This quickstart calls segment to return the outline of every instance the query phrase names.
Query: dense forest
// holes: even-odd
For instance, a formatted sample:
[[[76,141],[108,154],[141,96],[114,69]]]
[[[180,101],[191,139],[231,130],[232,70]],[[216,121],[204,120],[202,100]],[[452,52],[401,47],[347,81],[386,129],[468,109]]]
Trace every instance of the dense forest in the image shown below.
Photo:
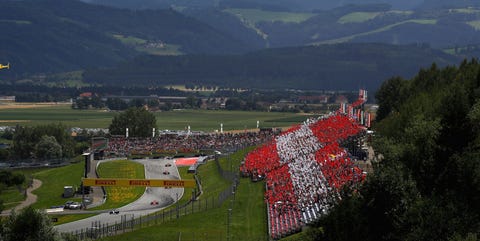
[[[434,64],[429,68],[421,70],[415,77],[408,79],[395,77],[384,82],[376,95],[379,107],[375,128],[376,132],[373,141],[374,148],[381,157],[374,170],[367,178],[363,186],[354,194],[349,196],[345,195],[339,205],[317,224],[308,232],[315,233],[316,240],[478,240],[480,227],[480,65],[477,60],[463,62],[457,67],[452,66],[441,68]]]
[[[96,83],[114,85],[125,85],[133,83],[138,85],[151,86],[174,84],[190,84],[206,86],[235,87],[242,87],[266,89],[280,89],[284,88],[297,89],[326,90],[355,90],[362,87],[371,90],[376,90],[384,79],[401,73],[405,77],[411,77],[418,71],[421,66],[426,66],[435,61],[441,66],[452,64],[459,60],[455,57],[422,45],[401,46],[378,44],[338,44],[330,45],[263,50],[243,55],[214,55],[154,56],[144,56],[110,69],[90,69],[84,73],[84,80],[90,83]]]

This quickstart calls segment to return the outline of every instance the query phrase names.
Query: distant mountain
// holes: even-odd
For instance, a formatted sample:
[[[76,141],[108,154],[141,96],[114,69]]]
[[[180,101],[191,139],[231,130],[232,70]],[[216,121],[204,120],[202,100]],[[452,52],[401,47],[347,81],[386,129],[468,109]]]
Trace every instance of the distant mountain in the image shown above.
[[[362,87],[372,90],[376,90],[384,80],[393,76],[411,77],[422,67],[428,67],[434,62],[441,66],[456,64],[461,59],[423,45],[410,45],[406,46],[377,44],[339,44],[319,46],[273,49],[264,50],[242,55],[219,55],[215,56],[197,55],[171,56],[143,56],[114,68],[104,69],[90,69],[84,73],[84,80],[93,83],[116,85],[132,85],[157,86],[175,84],[190,84],[207,86],[273,89],[280,89],[284,88],[310,90],[354,90]]]
[[[265,35],[271,47],[279,47],[299,45],[352,42],[378,42],[392,44],[399,44],[426,43],[436,48],[450,48],[454,46],[463,46],[480,43],[480,8],[420,10],[416,11],[393,11],[379,5],[350,5],[339,8],[319,12],[314,16],[302,22],[297,23],[276,21],[267,21],[257,22],[255,26]]]
[[[259,49],[267,47],[267,42],[262,35],[257,32],[257,30],[246,24],[242,20],[227,12],[225,12],[215,8],[206,8],[200,9],[196,8],[194,9],[184,9],[181,13],[196,19],[211,26],[211,27],[232,37],[244,43],[248,43],[252,48]]]
[[[390,5],[395,9],[412,9],[421,4],[424,0],[274,0],[276,1],[268,0],[83,0],[86,2],[117,7],[135,9],[153,9],[177,7],[198,8],[209,8],[213,7],[228,8],[251,8],[275,11],[300,11],[327,10],[349,4],[372,4],[385,3]]]
[[[440,9],[457,8],[478,7],[480,7],[480,1],[476,0],[424,0],[424,1],[419,7],[419,8],[424,9]]]
[[[141,43],[147,47],[156,48],[160,50],[166,46],[177,46],[179,53],[208,53],[215,54],[244,52],[253,49],[248,42],[239,41],[203,23],[172,10],[153,10],[137,11],[92,5],[72,0],[28,0],[22,1],[0,0],[0,63],[10,62],[12,66],[11,70],[3,71],[1,78],[14,78],[23,75],[82,69],[97,66],[111,66],[120,61],[124,61],[140,54],[139,50],[136,46],[136,42]]]
[[[412,9],[421,4],[424,0],[320,0],[278,0],[274,1],[268,0],[224,0],[220,2],[220,6],[232,8],[256,8],[266,10],[289,11],[302,11],[323,10],[327,10],[352,4],[358,5],[371,4],[387,4],[391,6],[395,9]]]

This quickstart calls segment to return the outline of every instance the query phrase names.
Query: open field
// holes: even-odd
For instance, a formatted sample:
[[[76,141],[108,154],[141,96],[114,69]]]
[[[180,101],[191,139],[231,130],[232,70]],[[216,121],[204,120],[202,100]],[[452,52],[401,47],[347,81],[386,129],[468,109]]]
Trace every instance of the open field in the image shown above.
[[[371,31],[360,33],[340,38],[327,40],[313,43],[311,43],[315,45],[320,44],[328,44],[343,43],[351,40],[357,37],[359,37],[377,33],[389,30],[393,28],[401,25],[410,23],[421,24],[428,24],[433,25],[437,23],[437,19],[409,19],[411,20],[407,20],[400,22],[399,22],[382,27]]]
[[[69,103],[57,103],[53,102],[37,103],[28,103],[8,102],[0,102],[0,110],[21,109],[32,109],[50,107],[69,106],[70,108],[71,104]]]
[[[158,130],[183,130],[190,126],[192,131],[209,131],[220,130],[220,123],[223,123],[224,131],[252,129],[256,128],[256,120],[260,121],[260,127],[285,127],[305,120],[308,116],[292,113],[268,112],[212,110],[177,110],[179,111],[156,112],[157,126]],[[4,109],[0,111],[0,126],[31,125],[47,124],[59,122],[71,127],[94,128],[107,128],[116,112],[110,112],[103,110],[74,110],[67,106],[51,106],[39,108],[34,104],[29,108],[25,107]]]
[[[286,22],[291,22],[298,23],[306,20],[311,17],[315,15],[311,13],[302,13],[280,12],[266,11],[255,9],[242,9],[232,8],[224,10],[224,11],[228,12],[240,18],[245,20],[250,23],[255,24],[262,21],[269,22],[279,21]]]
[[[137,50],[143,52],[155,55],[178,55],[183,53],[180,50],[180,45],[167,44],[163,43],[160,47],[147,47],[148,41],[144,39],[139,38],[132,36],[126,36],[119,34],[113,34],[112,36],[116,39],[122,42],[123,44],[128,45],[133,47]]]
[[[354,13],[350,13],[341,17],[337,22],[341,24],[352,23],[359,23],[364,22],[370,20],[374,18],[380,14],[380,12],[352,12]]]
[[[405,15],[409,15],[413,14],[413,11],[407,11],[391,10],[393,11],[381,12],[355,12],[349,13],[341,17],[337,22],[341,24],[352,23],[361,23],[372,19],[382,14],[388,14]]]

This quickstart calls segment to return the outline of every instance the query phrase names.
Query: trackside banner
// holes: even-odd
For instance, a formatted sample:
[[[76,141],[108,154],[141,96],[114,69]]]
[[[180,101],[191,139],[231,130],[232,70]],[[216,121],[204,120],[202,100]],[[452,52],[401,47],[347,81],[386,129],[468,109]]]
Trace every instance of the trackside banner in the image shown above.
[[[177,179],[133,179],[111,178],[82,178],[82,182],[84,186],[124,186],[122,187],[131,186],[135,186],[166,187],[173,187],[171,188],[179,187],[183,188],[184,187],[195,187],[195,180],[191,179],[175,180]]]

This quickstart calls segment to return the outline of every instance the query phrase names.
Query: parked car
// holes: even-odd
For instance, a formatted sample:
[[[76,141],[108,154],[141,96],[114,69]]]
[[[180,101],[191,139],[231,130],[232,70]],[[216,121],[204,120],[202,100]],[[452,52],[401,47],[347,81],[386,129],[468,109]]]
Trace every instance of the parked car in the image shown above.
[[[119,210],[117,209],[113,209],[115,210],[112,210],[108,213],[111,214],[119,214]]]
[[[67,201],[65,204],[64,208],[67,209],[80,209],[82,205],[79,202]]]

